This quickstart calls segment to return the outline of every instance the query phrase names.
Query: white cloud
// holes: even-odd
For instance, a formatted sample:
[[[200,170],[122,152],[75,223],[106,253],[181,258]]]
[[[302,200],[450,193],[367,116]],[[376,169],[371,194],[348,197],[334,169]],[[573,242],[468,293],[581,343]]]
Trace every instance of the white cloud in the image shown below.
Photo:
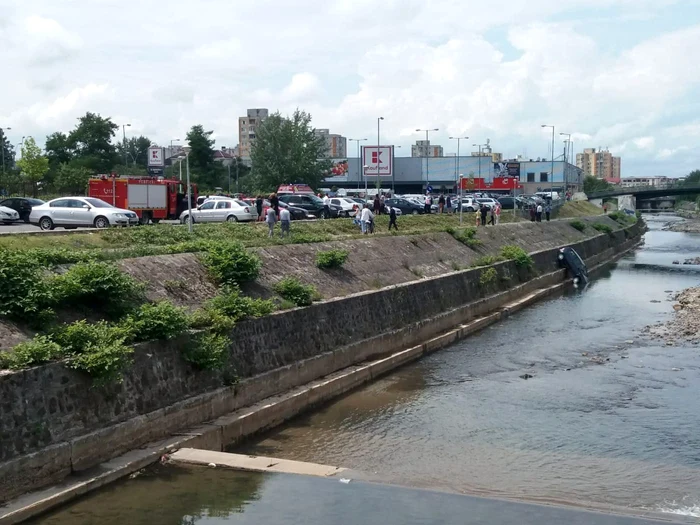
[[[307,72],[295,74],[292,78],[291,81],[283,90],[281,96],[283,100],[293,102],[299,102],[306,101],[315,96],[320,92],[320,86],[318,78],[313,74]]]
[[[89,85],[74,89],[64,96],[59,97],[52,101],[46,104],[38,103],[31,106],[27,112],[29,117],[33,118],[38,124],[51,124],[65,117],[75,115],[82,115],[85,111],[89,111],[92,104],[96,101],[104,96],[109,94],[109,88],[108,84],[87,84]]]
[[[34,15],[25,18],[26,41],[32,56],[31,61],[38,65],[44,65],[67,59],[75,54],[82,46],[82,41],[79,36],[66,30],[60,23],[52,19]]]

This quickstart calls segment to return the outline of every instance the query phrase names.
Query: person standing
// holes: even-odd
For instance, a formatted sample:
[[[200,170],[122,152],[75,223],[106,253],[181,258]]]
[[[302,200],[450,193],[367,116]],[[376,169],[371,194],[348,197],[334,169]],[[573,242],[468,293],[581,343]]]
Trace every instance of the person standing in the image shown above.
[[[536,210],[536,221],[541,223],[542,219],[543,208],[542,204],[538,204]]]
[[[481,224],[482,226],[486,226],[486,215],[488,214],[489,210],[484,203],[483,203],[479,209],[480,214],[481,212]]]
[[[389,216],[389,231],[391,231],[392,225],[397,232],[399,230],[398,229],[396,221],[397,217],[396,212],[396,208],[392,207],[390,207]]]
[[[330,218],[330,198],[327,193],[325,193],[323,198],[324,216],[326,219]]]
[[[262,195],[258,195],[256,198],[255,203],[256,208],[258,217],[257,219],[258,221],[262,221],[264,219],[263,214],[263,200]]]
[[[452,198],[448,195],[446,199],[446,203],[447,213],[449,214],[453,212],[452,207]]]
[[[373,204],[373,208],[374,214],[380,215],[381,213],[381,208],[382,204],[378,194],[377,196],[376,194]]]
[[[445,204],[445,198],[444,194],[441,194],[438,201],[439,214],[442,214],[444,210]]]
[[[273,209],[276,216],[279,216],[279,201],[278,197],[276,193],[271,193],[269,197],[270,205],[271,208]]]
[[[550,221],[551,209],[551,202],[548,201],[545,205],[545,211],[546,221],[548,222]]]
[[[431,213],[432,199],[429,193],[427,193],[426,196],[424,203],[424,212],[425,214],[429,214]]]
[[[529,207],[530,218],[531,222],[535,222],[536,218],[536,206],[535,204],[531,204]]]
[[[266,221],[268,225],[269,231],[268,237],[272,237],[274,233],[274,226],[277,221],[277,215],[272,205],[267,211]]]
[[[608,215],[607,214],[608,207],[607,203],[604,203],[603,206],[604,214]]]
[[[496,223],[495,220],[495,206],[491,206],[489,210],[489,223],[487,224],[494,225],[494,227]]]
[[[367,234],[372,213],[371,212],[368,204],[365,204],[362,210],[361,215],[361,229],[363,234]]]
[[[501,222],[501,206],[500,204],[496,204],[496,226],[498,226],[498,223]]]
[[[477,208],[475,212],[475,225],[478,227],[480,225],[481,221],[481,213],[480,208]]]
[[[288,209],[282,208],[280,211],[281,239],[285,237],[285,235],[288,237],[290,236],[291,215]]]

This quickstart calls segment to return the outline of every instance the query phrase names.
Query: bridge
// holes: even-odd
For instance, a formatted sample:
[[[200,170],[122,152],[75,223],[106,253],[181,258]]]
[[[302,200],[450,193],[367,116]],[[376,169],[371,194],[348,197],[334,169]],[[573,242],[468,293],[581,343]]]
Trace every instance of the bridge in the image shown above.
[[[700,193],[700,184],[694,185],[678,185],[660,187],[648,186],[640,186],[623,188],[619,188],[587,194],[588,200],[601,199],[629,195],[642,199],[682,195],[687,194],[693,194]]]

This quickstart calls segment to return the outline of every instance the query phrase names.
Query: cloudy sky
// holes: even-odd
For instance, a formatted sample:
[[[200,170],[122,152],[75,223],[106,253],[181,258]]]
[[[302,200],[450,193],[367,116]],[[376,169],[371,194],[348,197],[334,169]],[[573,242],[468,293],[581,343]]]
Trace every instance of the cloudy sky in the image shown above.
[[[410,144],[420,137],[415,128],[440,128],[431,138],[444,146],[446,154],[457,150],[449,136],[470,136],[466,143],[491,141],[494,150],[506,155],[549,156],[551,135],[539,125],[554,124],[557,131],[557,154],[563,149],[558,132],[573,133],[576,151],[586,147],[607,147],[622,158],[623,176],[663,174],[678,177],[700,166],[700,0],[198,0],[0,0],[0,43],[3,77],[0,87],[0,127],[13,127],[8,136],[14,143],[31,134],[42,144],[46,135],[56,130],[69,131],[87,110],[110,116],[117,124],[132,123],[129,134],[145,134],[162,144],[183,136],[197,122],[214,131],[218,147],[238,144],[237,119],[248,107],[265,107],[287,114],[299,107],[312,113],[314,125],[353,138],[376,140],[376,118],[383,115],[382,142],[401,145],[398,155],[410,155]]]

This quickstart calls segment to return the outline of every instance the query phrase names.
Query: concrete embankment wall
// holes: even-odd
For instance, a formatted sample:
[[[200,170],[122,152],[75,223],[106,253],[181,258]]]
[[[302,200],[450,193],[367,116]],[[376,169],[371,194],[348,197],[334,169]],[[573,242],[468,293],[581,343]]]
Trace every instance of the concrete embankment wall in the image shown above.
[[[127,371],[123,383],[105,388],[93,388],[89,379],[57,363],[0,376],[0,499],[7,499],[28,490],[59,480],[72,472],[81,471],[127,451],[213,419],[344,368],[418,344],[461,323],[487,313],[541,285],[534,276],[556,271],[555,246],[533,253],[535,271],[518,268],[512,261],[496,264],[497,278],[487,283],[482,282],[483,269],[459,271],[315,304],[307,308],[285,311],[264,318],[242,322],[232,332],[231,364],[243,381],[236,385],[224,386],[231,378],[220,372],[196,372],[180,358],[180,348],[188,343],[187,337],[166,343],[149,343],[137,348],[134,365]],[[573,244],[584,258],[608,258],[641,236],[641,228],[636,225],[609,235],[599,235]],[[548,243],[548,225],[541,225],[542,244]],[[482,249],[496,251],[496,247],[484,245]],[[551,278],[561,280],[561,271]]]

